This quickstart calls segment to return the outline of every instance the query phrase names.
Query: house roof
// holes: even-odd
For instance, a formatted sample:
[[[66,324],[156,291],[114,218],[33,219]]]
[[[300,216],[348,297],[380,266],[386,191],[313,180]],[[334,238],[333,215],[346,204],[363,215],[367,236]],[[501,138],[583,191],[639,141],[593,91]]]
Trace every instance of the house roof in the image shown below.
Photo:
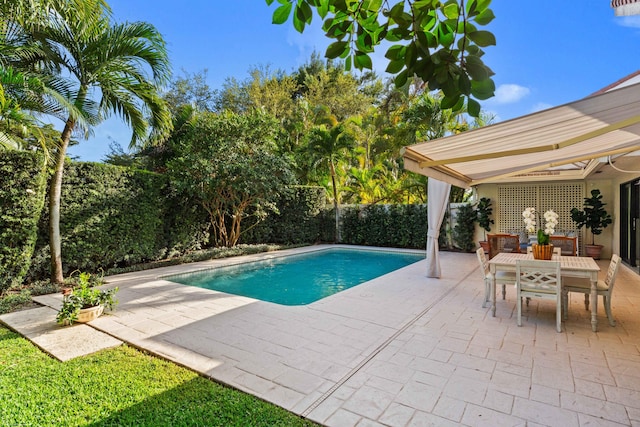
[[[568,180],[583,179],[600,170],[609,159],[622,159],[640,169],[640,157],[636,157],[640,149],[640,83],[617,88],[609,87],[587,98],[518,118],[454,135],[405,147],[403,155],[406,169],[465,188],[482,183],[542,180]]]

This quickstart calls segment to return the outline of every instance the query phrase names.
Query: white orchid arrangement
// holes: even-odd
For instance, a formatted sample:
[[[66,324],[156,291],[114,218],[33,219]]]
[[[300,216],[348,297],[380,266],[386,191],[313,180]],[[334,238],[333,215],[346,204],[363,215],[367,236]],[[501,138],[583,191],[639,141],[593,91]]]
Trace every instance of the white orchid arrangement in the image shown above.
[[[544,213],[545,227],[544,229],[538,229],[537,234],[538,244],[549,245],[549,237],[553,234],[558,223],[558,214],[551,210],[549,210]],[[536,210],[532,207],[528,207],[522,212],[523,220],[525,224],[525,228],[528,233],[532,233],[536,232]]]

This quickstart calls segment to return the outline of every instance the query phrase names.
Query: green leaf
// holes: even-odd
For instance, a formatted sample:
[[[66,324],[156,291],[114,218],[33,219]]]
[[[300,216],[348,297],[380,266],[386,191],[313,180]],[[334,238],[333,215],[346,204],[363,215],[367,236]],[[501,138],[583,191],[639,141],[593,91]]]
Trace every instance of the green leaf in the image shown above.
[[[459,12],[458,5],[455,3],[452,3],[445,5],[442,10],[445,17],[449,19],[457,19],[459,16]]]
[[[274,0],[266,0],[266,4],[269,5],[271,5],[272,4]]]
[[[352,66],[352,58],[353,57],[349,56],[345,59],[345,71],[349,72],[351,70]]]
[[[368,69],[372,69],[372,63],[371,59],[366,53],[362,52],[356,52],[354,59],[355,64],[356,68],[360,69],[360,70],[364,68]]]
[[[407,66],[411,66],[415,63],[417,56],[417,49],[415,43],[411,42],[406,47],[406,49],[404,59],[405,63]]]
[[[287,21],[291,11],[292,7],[291,3],[286,3],[276,9],[273,14],[272,21],[273,24],[282,24]]]
[[[449,109],[456,105],[459,101],[460,99],[460,95],[455,95],[457,96],[450,97],[444,96],[441,102],[441,107],[444,109]]]
[[[471,94],[471,83],[468,77],[465,73],[461,73],[459,76],[458,83],[458,88],[462,94],[467,95]]]
[[[437,41],[441,46],[445,47],[449,47],[453,43],[454,39],[454,35],[447,26],[442,23],[436,28],[436,37]]]
[[[475,117],[479,117],[481,109],[481,107],[479,103],[473,99],[469,98],[468,97],[467,104],[467,111],[470,116]]]
[[[468,73],[473,80],[482,81],[489,77],[489,73],[486,66],[484,64],[481,59],[475,56],[468,56],[466,59],[465,67]]]
[[[491,9],[488,9],[483,12],[477,15],[474,20],[480,25],[486,25],[490,23],[495,17],[495,16]]]
[[[378,12],[382,5],[382,0],[371,0],[372,1],[369,1],[367,7],[366,5],[366,10],[373,12]]]
[[[327,58],[334,59],[344,54],[345,51],[348,52],[348,42],[344,41],[338,41],[328,45],[325,55]]]
[[[494,96],[495,90],[495,84],[492,79],[488,78],[480,81],[471,81],[471,94],[476,98],[481,100],[485,100],[490,98]]]
[[[311,23],[313,14],[311,9],[309,5],[305,2],[301,2],[296,6],[295,13],[298,18],[299,19],[303,22],[310,24]]]
[[[404,12],[404,2],[398,2],[398,3],[394,5],[388,13],[389,18],[394,19],[392,20],[402,19],[402,15]]]
[[[408,72],[406,69],[399,73],[394,80],[395,86],[399,88],[400,87],[404,87],[407,82],[408,76]]]
[[[496,45],[496,41],[495,37],[491,32],[487,31],[475,31],[473,32],[467,33],[467,37],[478,45],[484,47],[492,45]]]
[[[394,60],[390,61],[385,71],[391,74],[395,74],[401,71],[405,66],[404,60],[402,59],[397,59],[399,60]]]
[[[404,56],[403,50],[405,49],[405,46],[401,45],[392,45],[387,51],[385,54],[385,57],[393,61],[394,60],[403,58]]]
[[[488,8],[491,2],[491,0],[477,0],[476,5],[476,10],[481,13],[482,12]]]
[[[293,20],[293,25],[296,30],[300,33],[304,32],[305,22],[299,19],[297,15],[297,14],[294,13]]]
[[[322,1],[324,2],[320,2],[320,4],[317,8],[317,11],[320,17],[323,19],[327,16],[329,9],[329,4],[328,0],[327,2]]]

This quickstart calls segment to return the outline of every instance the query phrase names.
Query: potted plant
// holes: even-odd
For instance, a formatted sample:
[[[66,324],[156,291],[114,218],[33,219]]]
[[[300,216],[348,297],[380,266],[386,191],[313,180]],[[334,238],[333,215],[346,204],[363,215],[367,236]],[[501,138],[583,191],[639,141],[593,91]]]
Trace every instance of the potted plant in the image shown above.
[[[76,322],[85,323],[99,317],[103,312],[105,308],[113,309],[118,302],[113,298],[118,289],[117,287],[112,289],[106,290],[99,289],[91,286],[92,279],[90,273],[83,272],[79,274],[77,287],[71,288],[67,288],[63,289],[63,301],[62,306],[58,312],[55,320],[62,325],[70,325]]]
[[[602,195],[598,189],[591,190],[591,197],[584,198],[584,205],[583,209],[573,208],[570,213],[572,219],[576,224],[579,229],[584,226],[590,230],[592,237],[592,243],[585,245],[585,251],[587,256],[591,256],[595,259],[600,259],[600,257],[603,245],[595,245],[595,235],[601,234],[603,229],[613,222],[610,215],[604,208],[606,204],[601,201]]]
[[[487,254],[489,251],[489,245],[486,237],[487,233],[491,231],[491,225],[494,224],[494,220],[491,219],[492,211],[492,204],[489,198],[484,197],[480,199],[476,208],[477,220],[478,224],[484,231],[484,240],[479,242],[480,245]]]

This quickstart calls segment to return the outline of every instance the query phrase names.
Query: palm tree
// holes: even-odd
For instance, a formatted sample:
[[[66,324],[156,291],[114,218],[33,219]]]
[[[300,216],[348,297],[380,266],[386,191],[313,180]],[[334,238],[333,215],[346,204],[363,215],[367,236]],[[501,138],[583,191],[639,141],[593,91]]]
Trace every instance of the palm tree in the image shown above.
[[[40,69],[57,69],[69,84],[65,96],[75,108],[62,108],[67,113],[55,159],[55,171],[49,190],[50,201],[49,208],[50,222],[51,280],[57,284],[63,281],[60,232],[60,199],[65,157],[72,135],[78,132],[88,134],[92,126],[102,121],[112,114],[120,116],[133,130],[131,146],[148,138],[152,140],[162,137],[169,131],[171,124],[170,113],[159,93],[160,86],[167,82],[170,76],[169,62],[164,41],[160,34],[152,25],[140,22],[111,25],[107,9],[101,0],[70,0],[52,10],[47,20],[25,28],[30,37],[43,54],[33,65]],[[151,70],[152,76],[147,75],[147,70]],[[75,8],[79,3],[83,6]]]
[[[350,134],[346,132],[343,124],[335,122],[336,121],[328,121],[329,125],[323,123],[312,128],[308,136],[308,142],[309,154],[315,166],[323,163],[328,165],[331,179],[335,215],[336,241],[340,242],[339,221],[339,198],[336,180],[336,167],[338,163],[346,159],[350,151],[354,148],[355,144],[354,138]]]

